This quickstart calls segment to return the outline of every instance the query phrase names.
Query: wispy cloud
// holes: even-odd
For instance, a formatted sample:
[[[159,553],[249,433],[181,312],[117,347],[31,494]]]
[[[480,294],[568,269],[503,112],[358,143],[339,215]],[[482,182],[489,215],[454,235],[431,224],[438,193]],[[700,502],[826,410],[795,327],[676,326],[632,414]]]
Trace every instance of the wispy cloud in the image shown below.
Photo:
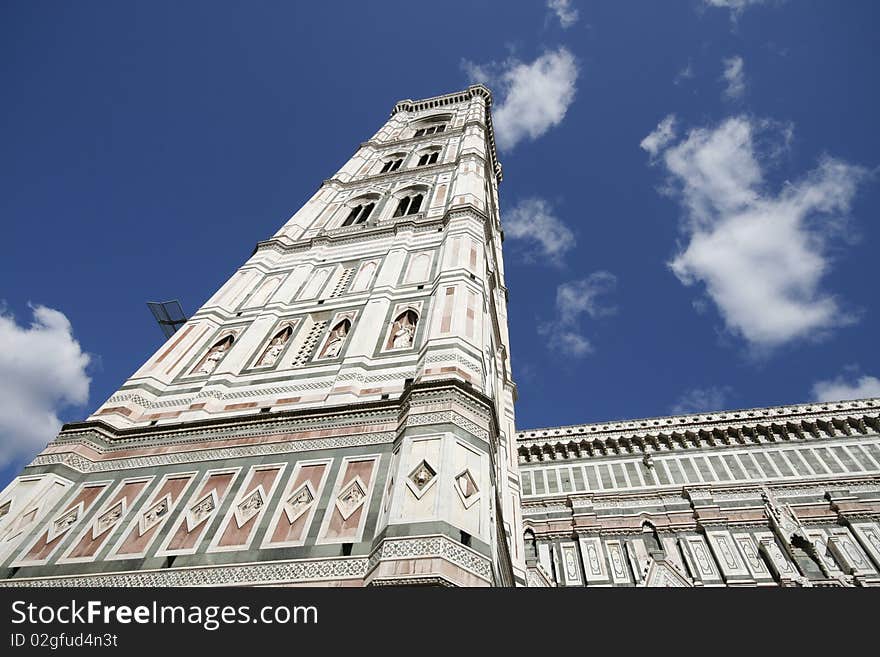
[[[670,413],[674,415],[697,413],[705,413],[710,411],[723,410],[726,405],[730,391],[729,387],[710,386],[706,388],[693,388],[683,393],[670,409]]]
[[[644,150],[649,153],[652,158],[655,158],[659,152],[667,146],[676,136],[676,118],[674,114],[669,114],[659,123],[655,129],[640,142],[640,147]]]
[[[579,17],[579,13],[577,9],[571,6],[571,0],[547,0],[547,7],[555,14],[559,21],[562,28],[567,29],[576,23]]]
[[[577,358],[585,356],[593,351],[593,346],[581,329],[581,320],[584,315],[596,319],[616,314],[617,308],[604,302],[604,297],[616,290],[617,278],[609,272],[600,270],[591,274],[586,278],[567,282],[558,286],[556,297],[556,317],[554,321],[539,323],[537,332],[546,338],[548,347],[558,355]]]
[[[686,80],[694,78],[694,73],[692,61],[689,59],[687,65],[678,71],[672,82],[676,85],[680,85]]]
[[[574,234],[566,224],[556,216],[551,204],[543,198],[529,198],[521,201],[513,208],[503,214],[503,225],[506,238],[524,242],[523,257],[527,262],[541,262],[547,264],[561,264],[560,257],[575,246],[576,242]]]
[[[736,22],[737,20],[748,7],[765,4],[770,0],[703,0],[704,6],[729,10],[731,21]],[[778,1],[785,1],[783,0],[775,0]]]
[[[744,61],[742,57],[738,56],[723,59],[723,64],[724,68],[722,77],[726,85],[723,94],[728,100],[738,100],[742,98],[746,89],[746,83],[744,69]]]
[[[848,371],[833,379],[817,381],[812,387],[812,395],[815,400],[825,402],[880,397],[880,379],[874,376],[858,375],[858,368],[848,368]]]
[[[763,169],[789,143],[791,129],[745,116],[731,117],[716,126],[690,130],[677,144],[669,140],[658,157],[669,177],[668,192],[681,203],[684,244],[668,266],[685,286],[702,284],[719,311],[728,329],[746,340],[757,351],[769,350],[799,338],[816,337],[856,319],[834,296],[824,290],[821,283],[833,265],[827,254],[829,245],[839,236],[858,186],[868,173],[865,169],[828,156],[820,158],[817,168],[793,182],[787,182],[777,194],[768,190]],[[766,137],[782,143],[775,152],[763,145]]]
[[[38,305],[32,307],[33,321],[29,326],[20,326],[12,315],[0,307],[0,467],[6,466],[20,458],[30,458],[56,436],[62,423],[58,416],[59,410],[69,405],[81,405],[87,403],[90,383],[86,370],[90,360],[73,336],[70,323],[62,312]]]
[[[477,64],[463,59],[461,66],[471,81],[485,83],[497,91],[499,100],[493,112],[496,139],[500,149],[509,150],[525,139],[534,140],[561,123],[574,99],[579,68],[573,54],[563,46],[555,50],[547,51],[530,63],[524,63],[512,58],[500,63]]]

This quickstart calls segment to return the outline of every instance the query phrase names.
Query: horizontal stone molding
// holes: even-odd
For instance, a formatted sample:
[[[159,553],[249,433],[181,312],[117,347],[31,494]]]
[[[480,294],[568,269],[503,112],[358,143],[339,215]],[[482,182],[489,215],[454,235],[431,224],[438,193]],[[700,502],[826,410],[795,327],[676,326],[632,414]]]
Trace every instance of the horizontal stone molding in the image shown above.
[[[29,466],[63,464],[81,473],[94,472],[108,472],[149,467],[154,467],[259,456],[284,454],[390,443],[394,440],[396,432],[378,432],[374,433],[330,438],[280,442],[215,449],[185,451],[160,455],[94,461],[72,452],[64,452],[38,455]]]
[[[489,558],[442,535],[411,538],[386,538],[381,543],[370,555],[366,573],[372,572],[382,562],[418,558],[441,558],[491,583],[493,578],[491,563]]]
[[[624,422],[580,425],[517,432],[518,453],[521,462],[585,458],[710,447],[736,446],[779,443],[861,435],[880,434],[880,398],[847,402],[745,410],[695,416],[676,416]]]
[[[297,560],[248,564],[234,564],[215,566],[202,566],[189,568],[134,571],[67,576],[42,577],[0,580],[0,587],[181,587],[270,584],[362,579],[367,569],[368,560],[364,558],[340,558],[320,560]]]

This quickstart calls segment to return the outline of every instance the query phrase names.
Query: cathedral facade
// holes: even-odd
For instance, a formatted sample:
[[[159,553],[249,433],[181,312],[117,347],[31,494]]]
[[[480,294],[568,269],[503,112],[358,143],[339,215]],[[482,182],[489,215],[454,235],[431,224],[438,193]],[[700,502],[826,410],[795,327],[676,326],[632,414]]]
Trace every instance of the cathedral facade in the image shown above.
[[[502,176],[494,142],[490,90],[478,84],[459,92],[395,105],[388,121],[271,238],[257,244],[252,257],[87,420],[70,424],[0,493],[0,586],[384,585],[515,586],[866,586],[880,584],[880,403],[878,399],[521,431],[515,429],[516,388],[511,375],[498,188]]]

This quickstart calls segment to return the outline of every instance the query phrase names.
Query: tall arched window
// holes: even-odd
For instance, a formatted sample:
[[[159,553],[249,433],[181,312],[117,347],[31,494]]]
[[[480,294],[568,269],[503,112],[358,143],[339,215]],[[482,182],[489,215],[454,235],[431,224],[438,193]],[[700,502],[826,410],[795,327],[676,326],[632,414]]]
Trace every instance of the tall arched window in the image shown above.
[[[371,201],[362,203],[353,207],[348,215],[342,225],[344,227],[356,224],[362,224],[368,219],[375,206],[375,202]]]
[[[664,550],[655,526],[646,520],[642,525],[641,531],[648,553]]]
[[[403,157],[396,157],[385,162],[380,172],[381,173],[393,172],[399,169],[403,162]]]
[[[421,155],[417,163],[418,167],[434,164],[438,161],[439,151],[435,149],[435,151],[426,152]]]
[[[436,125],[431,125],[426,127],[420,128],[415,131],[414,137],[428,136],[434,134],[445,132],[446,124],[438,124]]]
[[[420,192],[414,192],[407,196],[401,198],[395,211],[393,217],[399,217],[418,213],[421,207],[423,200],[423,194]]]

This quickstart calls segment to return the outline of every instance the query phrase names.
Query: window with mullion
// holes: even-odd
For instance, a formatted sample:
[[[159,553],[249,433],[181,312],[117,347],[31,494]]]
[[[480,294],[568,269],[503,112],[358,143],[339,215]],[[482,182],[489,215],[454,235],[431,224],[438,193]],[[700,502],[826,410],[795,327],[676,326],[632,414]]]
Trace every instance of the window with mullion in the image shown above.
[[[414,195],[408,196],[401,199],[393,216],[394,218],[404,216],[415,214],[419,212],[423,199],[423,194],[419,193]]]
[[[375,202],[371,202],[353,207],[343,223],[341,227],[346,227],[355,224],[362,224],[368,219],[375,206]]]
[[[420,156],[417,166],[424,166],[436,163],[438,158],[439,153],[435,151],[436,152],[426,153]]]

